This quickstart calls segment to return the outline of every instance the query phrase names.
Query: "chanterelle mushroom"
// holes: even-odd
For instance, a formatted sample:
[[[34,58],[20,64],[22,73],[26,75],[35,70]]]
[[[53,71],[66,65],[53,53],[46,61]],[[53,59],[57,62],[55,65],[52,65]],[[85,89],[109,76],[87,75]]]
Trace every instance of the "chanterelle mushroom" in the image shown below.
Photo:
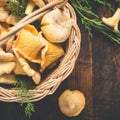
[[[39,84],[41,77],[40,73],[31,68],[32,67],[28,64],[27,60],[20,55],[16,48],[13,48],[13,50],[15,54],[17,59],[21,65],[24,71],[28,76],[32,77],[32,78],[35,83],[35,84]]]
[[[44,43],[41,41],[40,40],[39,35],[38,37],[38,33],[36,29],[36,28],[31,25],[29,25],[25,26],[22,30],[21,28],[21,31],[19,31],[17,39],[14,43],[13,46],[13,48],[16,48],[17,50],[23,57],[32,62],[39,63],[41,62],[40,54],[40,50],[44,47]]]
[[[5,52],[0,46],[0,62],[8,62],[15,61],[15,56],[11,53],[5,53]]]
[[[41,62],[40,72],[43,72],[45,68],[49,67],[48,66],[56,61],[63,56],[65,52],[64,51],[64,50],[61,45],[60,45],[53,43],[52,43],[48,41],[42,36],[41,31],[39,34],[41,40],[44,41],[45,45],[45,46],[41,51],[41,59],[42,57]]]
[[[8,74],[12,72],[15,68],[16,64],[15,62],[0,62],[0,75],[4,74]]]
[[[0,75],[7,73],[5,74],[7,74],[11,73],[14,69],[16,65],[15,58],[13,54],[11,53],[5,53],[1,47],[0,48]]]
[[[102,19],[103,23],[104,23],[109,26],[114,28],[114,30],[119,31],[118,29],[118,25],[120,20],[120,8],[118,8],[112,17],[106,18],[107,17],[102,17]]]

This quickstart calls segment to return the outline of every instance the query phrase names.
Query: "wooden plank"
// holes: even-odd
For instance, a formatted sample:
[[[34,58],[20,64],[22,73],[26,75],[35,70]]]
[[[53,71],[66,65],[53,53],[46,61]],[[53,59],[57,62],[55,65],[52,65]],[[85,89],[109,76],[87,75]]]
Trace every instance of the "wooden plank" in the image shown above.
[[[81,114],[80,116],[76,117],[76,119],[83,120],[88,120],[93,119],[93,106],[92,89],[92,47],[91,40],[88,35],[84,30],[85,29],[81,28],[82,39],[81,48],[80,54],[76,62],[75,68],[74,69],[72,73],[67,79],[68,84],[68,88],[73,90],[76,89],[77,89],[84,93],[84,94],[86,98],[86,106],[84,110]]]

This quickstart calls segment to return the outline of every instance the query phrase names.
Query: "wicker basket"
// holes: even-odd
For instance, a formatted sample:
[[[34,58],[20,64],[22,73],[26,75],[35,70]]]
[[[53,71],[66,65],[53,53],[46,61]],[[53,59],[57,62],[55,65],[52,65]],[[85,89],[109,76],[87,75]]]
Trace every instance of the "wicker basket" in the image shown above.
[[[30,90],[29,91],[33,93],[33,96],[29,98],[29,101],[32,102],[40,100],[44,98],[45,96],[53,94],[59,86],[63,80],[65,80],[71,73],[73,69],[77,58],[80,50],[81,38],[80,30],[79,29],[76,22],[76,15],[74,10],[72,7],[68,2],[66,3],[65,4],[66,0],[48,0],[49,4],[48,3],[45,7],[38,10],[34,13],[26,17],[19,22],[5,37],[1,39],[0,44],[2,44],[8,40],[10,36],[14,34],[23,27],[27,24],[32,22],[41,17],[48,12],[54,7],[62,7],[64,4],[64,8],[63,9],[69,14],[72,19],[73,26],[72,27],[71,33],[68,40],[67,46],[66,53],[59,65],[49,76],[34,89]],[[25,97],[25,96],[20,97],[16,97],[16,91],[14,88],[10,89],[5,89],[7,88],[0,87],[0,99],[1,101],[10,102],[20,102],[24,101]]]

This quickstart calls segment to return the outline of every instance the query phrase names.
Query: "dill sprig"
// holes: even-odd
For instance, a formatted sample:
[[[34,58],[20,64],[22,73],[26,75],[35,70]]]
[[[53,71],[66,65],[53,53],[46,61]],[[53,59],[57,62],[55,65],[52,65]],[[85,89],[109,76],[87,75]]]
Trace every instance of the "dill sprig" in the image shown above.
[[[33,112],[35,112],[34,105],[33,103],[29,102],[26,103],[25,111],[25,115],[29,118],[31,117]]]
[[[5,8],[12,14],[20,18],[20,19],[24,17],[25,16],[25,12],[27,4],[27,0],[8,0],[10,1],[6,4]]]
[[[26,104],[25,109],[25,113],[26,117],[30,118],[31,117],[33,112],[35,112],[34,105],[34,104],[29,101],[29,98],[33,96],[33,95],[30,91],[29,93],[29,88],[32,86],[26,82],[28,81],[22,80],[17,77],[16,79],[16,83],[14,85],[17,92],[16,91],[16,95],[19,99],[19,97],[25,97],[22,103],[21,102],[21,106],[24,104]]]
[[[98,31],[104,35],[112,41],[116,42],[116,43],[120,44],[120,32],[117,32],[115,31],[111,28],[107,26],[100,20],[98,15],[94,12],[93,12],[92,8],[92,4],[94,3],[98,3],[97,4],[106,6],[107,4],[107,6],[110,10],[111,4],[104,0],[98,1],[100,0],[93,0],[92,2],[88,0],[85,0],[85,2],[82,0],[70,0],[72,5],[78,14],[80,18],[81,22],[85,29],[88,33],[90,37],[94,37],[93,36],[92,30],[94,29]]]

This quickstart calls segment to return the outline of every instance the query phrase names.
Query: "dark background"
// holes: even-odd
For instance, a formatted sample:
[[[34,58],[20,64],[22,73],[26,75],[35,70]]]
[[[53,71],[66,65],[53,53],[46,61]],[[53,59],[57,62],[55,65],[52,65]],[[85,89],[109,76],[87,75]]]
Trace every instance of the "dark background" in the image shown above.
[[[81,31],[82,37],[81,50],[78,58],[76,62],[75,67],[72,73],[67,79],[63,81],[57,90],[53,95],[48,96],[43,99],[39,101],[34,103],[35,107],[35,111],[30,119],[31,120],[120,120],[120,45],[117,44],[112,42],[97,31],[93,31],[94,35],[92,39],[88,36],[80,22],[79,17],[78,19],[78,23]],[[86,98],[86,104],[85,108],[79,116],[71,118],[64,116],[60,111],[58,105],[58,98],[65,89],[69,89],[73,90],[76,89],[81,90],[84,94]],[[24,113],[24,105],[21,107],[19,103],[10,103],[0,102],[0,120],[27,120]],[[97,11],[100,17],[101,16],[111,16],[112,14],[105,9],[101,9]]]

